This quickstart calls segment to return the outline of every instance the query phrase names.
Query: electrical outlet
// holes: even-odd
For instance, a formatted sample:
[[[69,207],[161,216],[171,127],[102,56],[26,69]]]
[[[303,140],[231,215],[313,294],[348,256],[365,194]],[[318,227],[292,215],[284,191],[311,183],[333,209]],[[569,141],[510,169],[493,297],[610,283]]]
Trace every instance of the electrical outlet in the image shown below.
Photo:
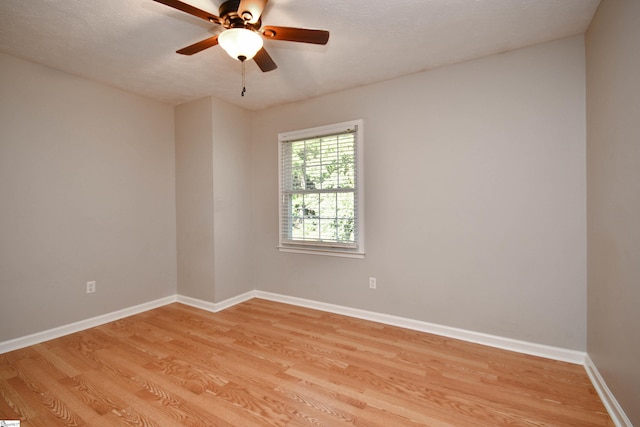
[[[377,284],[376,283],[376,278],[374,277],[369,277],[369,288],[372,289],[376,289]]]
[[[94,293],[96,290],[96,281],[90,281],[86,283],[86,293]]]

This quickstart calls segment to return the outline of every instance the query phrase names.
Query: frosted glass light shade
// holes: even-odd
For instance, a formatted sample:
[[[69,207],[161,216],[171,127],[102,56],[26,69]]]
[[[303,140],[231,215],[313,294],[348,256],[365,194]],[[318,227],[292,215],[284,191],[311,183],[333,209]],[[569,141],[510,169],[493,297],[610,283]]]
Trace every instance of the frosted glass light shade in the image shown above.
[[[242,61],[252,59],[255,55],[263,46],[263,41],[261,36],[256,32],[242,28],[231,28],[221,33],[218,37],[218,44],[233,58]]]

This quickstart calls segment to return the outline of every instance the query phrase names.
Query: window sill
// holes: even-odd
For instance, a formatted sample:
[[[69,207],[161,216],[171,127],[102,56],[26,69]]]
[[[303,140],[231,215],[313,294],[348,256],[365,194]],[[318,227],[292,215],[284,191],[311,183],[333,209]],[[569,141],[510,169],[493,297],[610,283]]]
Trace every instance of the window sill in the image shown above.
[[[281,246],[277,247],[280,252],[306,254],[339,257],[360,259],[364,259],[366,253],[362,252],[347,251],[338,249],[309,248],[297,247]]]

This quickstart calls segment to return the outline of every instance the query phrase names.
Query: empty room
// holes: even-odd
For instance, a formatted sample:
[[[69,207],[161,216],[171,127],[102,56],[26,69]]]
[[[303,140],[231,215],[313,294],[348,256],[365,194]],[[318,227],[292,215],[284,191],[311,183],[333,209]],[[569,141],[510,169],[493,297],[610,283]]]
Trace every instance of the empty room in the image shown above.
[[[411,0],[358,2],[298,0],[5,0],[0,3],[0,425],[15,426],[306,426],[640,426],[640,48],[640,2],[633,0]]]

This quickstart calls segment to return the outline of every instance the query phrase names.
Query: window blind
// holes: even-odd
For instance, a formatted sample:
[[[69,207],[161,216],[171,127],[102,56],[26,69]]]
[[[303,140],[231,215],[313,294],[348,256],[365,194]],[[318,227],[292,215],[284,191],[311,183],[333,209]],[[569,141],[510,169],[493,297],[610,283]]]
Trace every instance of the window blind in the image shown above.
[[[281,189],[281,243],[293,245],[309,245],[342,248],[357,248],[358,237],[358,161],[357,126],[353,126],[348,129],[327,134],[315,135],[299,139],[286,140],[280,141]]]

